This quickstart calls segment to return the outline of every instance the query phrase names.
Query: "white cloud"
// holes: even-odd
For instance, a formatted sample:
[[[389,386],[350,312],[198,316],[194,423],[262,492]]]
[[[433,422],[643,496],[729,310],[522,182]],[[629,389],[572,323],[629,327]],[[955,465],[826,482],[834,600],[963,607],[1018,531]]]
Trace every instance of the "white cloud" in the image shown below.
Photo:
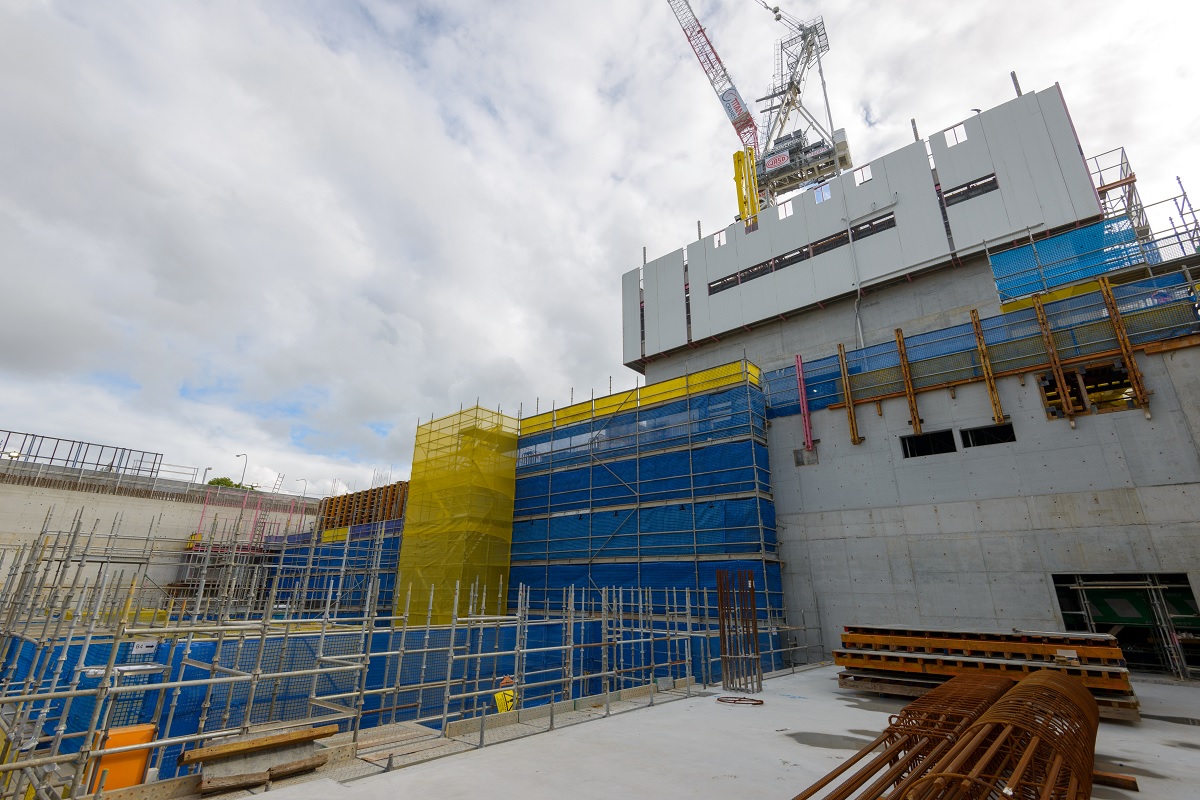
[[[7,342],[0,350],[0,427],[164,451],[168,460],[237,472],[236,452],[250,452],[250,479],[271,484],[277,471],[327,490],[334,478],[363,487],[381,464],[407,475],[415,422],[478,401],[510,411],[603,392],[635,383],[620,364],[619,275],[639,262],[643,245],[653,258],[691,240],[697,218],[711,231],[734,215],[729,159],[736,140],[665,3],[549,3],[247,4],[13,3],[0,8],[0,293]],[[836,124],[846,127],[861,162],[909,142],[911,116],[926,135],[1011,97],[1010,69],[1029,91],[1060,81],[1087,154],[1126,145],[1147,201],[1172,195],[1174,175],[1200,180],[1190,48],[1191,9],[1148,2],[1134,16],[1118,3],[883,4],[859,0],[823,8],[807,3],[785,7],[803,19],[824,10],[832,48],[824,64]],[[770,80],[772,40],[783,30],[749,0],[694,3],[744,96],[760,97]]]

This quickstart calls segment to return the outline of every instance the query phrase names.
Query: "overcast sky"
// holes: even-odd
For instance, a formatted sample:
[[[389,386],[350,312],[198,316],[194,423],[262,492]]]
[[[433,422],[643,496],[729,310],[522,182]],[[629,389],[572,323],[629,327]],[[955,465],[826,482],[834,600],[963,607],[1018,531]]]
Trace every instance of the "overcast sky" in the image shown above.
[[[163,452],[167,461],[238,477],[247,452],[247,480],[295,491],[369,486],[376,469],[407,477],[416,423],[477,402],[512,413],[569,401],[634,385],[635,375],[620,365],[620,274],[693,239],[697,219],[710,231],[729,224],[736,209],[730,163],[737,140],[666,2],[644,0],[593,2],[35,2],[0,0],[0,428]],[[1172,197],[1176,174],[1200,196],[1200,102],[1195,101],[1197,13],[1185,2],[869,2],[788,2],[783,8],[804,20],[823,13],[832,47],[824,65],[836,127],[846,127],[855,161],[865,162],[911,141],[910,117],[925,137],[1014,96],[1008,72],[1015,69],[1026,92],[1060,82],[1086,154],[1126,146],[1146,202]],[[766,93],[779,25],[751,0],[694,0],[693,5],[746,99]]]

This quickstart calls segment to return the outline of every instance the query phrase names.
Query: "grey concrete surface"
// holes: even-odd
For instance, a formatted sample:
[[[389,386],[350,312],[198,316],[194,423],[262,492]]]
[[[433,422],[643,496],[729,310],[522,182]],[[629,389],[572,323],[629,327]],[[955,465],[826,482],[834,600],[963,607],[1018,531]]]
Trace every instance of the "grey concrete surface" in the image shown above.
[[[380,800],[397,797],[423,797],[451,800],[485,796],[502,799],[646,797],[791,797],[842,762],[883,730],[905,701],[855,693],[837,688],[835,666],[766,680],[759,707],[718,704],[715,696],[695,697],[498,744],[352,782],[337,789],[322,781],[320,793],[304,785],[273,790],[274,800],[300,800],[335,795],[341,800]],[[1097,743],[1098,768],[1137,775],[1143,797],[1179,800],[1195,798],[1195,782],[1200,780],[1200,691],[1186,684],[1137,683],[1145,717],[1141,724],[1102,723]],[[1106,800],[1140,796],[1100,786],[1092,796]]]

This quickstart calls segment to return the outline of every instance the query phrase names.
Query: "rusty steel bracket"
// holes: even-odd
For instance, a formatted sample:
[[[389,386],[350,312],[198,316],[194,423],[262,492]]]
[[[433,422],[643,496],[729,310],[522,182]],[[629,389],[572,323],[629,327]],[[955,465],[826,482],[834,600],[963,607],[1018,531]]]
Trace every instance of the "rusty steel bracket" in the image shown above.
[[[1004,416],[994,377],[992,366],[988,352],[979,314],[977,309],[971,309],[970,313],[975,334],[982,373],[988,392],[993,414],[993,421],[998,424],[1004,422]]]
[[[1115,335],[1118,341],[1136,403],[1144,411],[1146,418],[1150,419],[1148,392],[1145,387],[1143,376],[1136,362],[1134,352],[1113,294],[1109,278],[1101,276],[1098,280],[1101,291]]]
[[[1076,411],[1067,386],[1065,376],[1054,339],[1039,295],[1033,295],[1032,300],[1050,366],[1055,379],[1059,396],[1062,402],[1063,411],[1071,427],[1075,426],[1074,418]]]
[[[856,446],[865,440],[859,435],[847,365],[844,345],[838,343],[838,355],[844,400],[846,405],[851,441]]]
[[[911,377],[911,372],[906,350],[902,329],[896,328],[895,333],[900,367],[903,380],[913,434],[918,435],[922,433],[920,416],[915,393]]]

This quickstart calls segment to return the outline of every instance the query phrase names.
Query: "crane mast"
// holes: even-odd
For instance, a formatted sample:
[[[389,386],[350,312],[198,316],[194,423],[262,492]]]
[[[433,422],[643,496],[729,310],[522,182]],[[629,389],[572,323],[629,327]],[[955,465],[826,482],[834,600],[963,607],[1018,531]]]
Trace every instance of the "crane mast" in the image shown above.
[[[687,0],[667,0],[708,78],[711,85],[744,147],[758,151],[758,128],[753,116],[733,82],[704,29]]]
[[[761,205],[774,203],[778,195],[831,178],[853,165],[844,131],[833,127],[820,57],[830,49],[821,17],[804,23],[763,0],[754,0],[788,29],[790,34],[776,43],[775,74],[771,92],[757,102],[766,102],[762,132],[687,0],[667,0],[744,147],[734,157],[740,217],[751,225]],[[801,103],[808,74],[815,65],[825,102],[825,120],[820,119]]]

